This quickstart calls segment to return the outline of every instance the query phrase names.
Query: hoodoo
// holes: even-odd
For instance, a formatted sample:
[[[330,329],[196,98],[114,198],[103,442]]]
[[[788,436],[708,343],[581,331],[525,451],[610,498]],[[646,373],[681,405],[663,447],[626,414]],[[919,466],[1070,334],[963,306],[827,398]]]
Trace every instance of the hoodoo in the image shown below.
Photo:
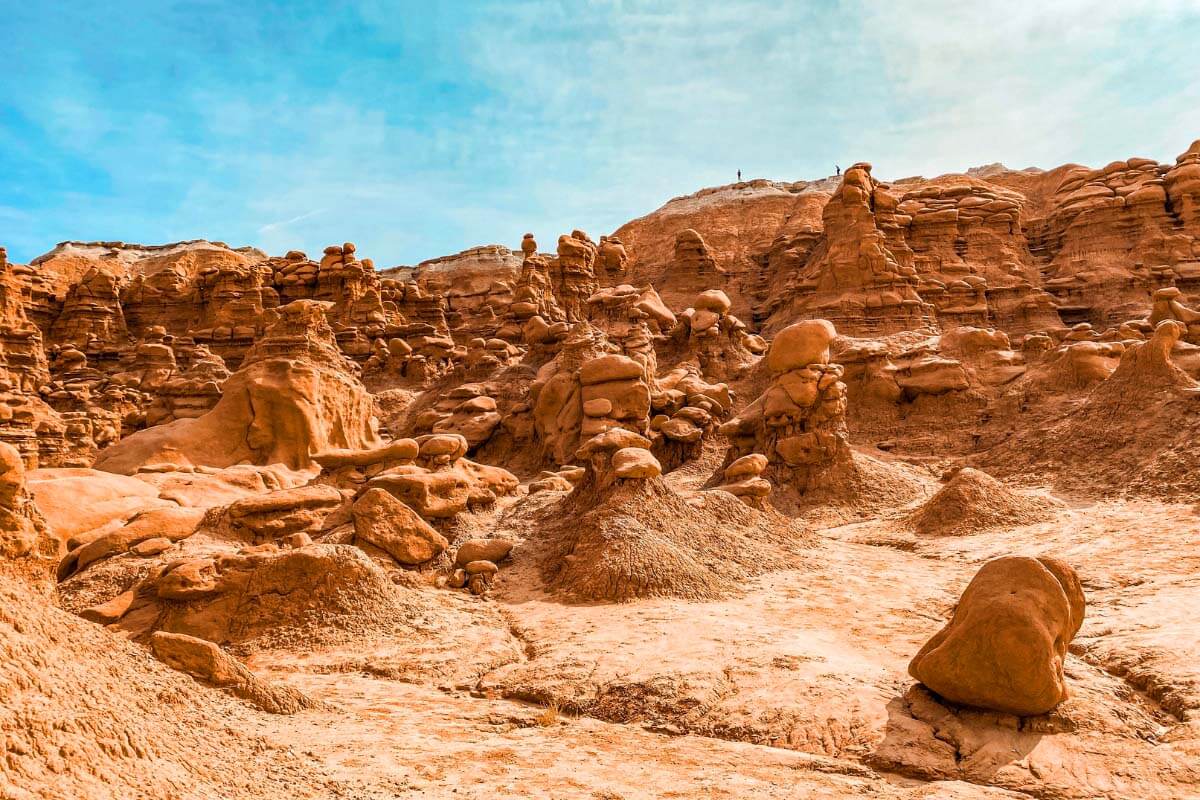
[[[1169,164],[1134,156],[1103,167],[1011,170],[997,164],[958,174],[888,180],[888,158],[813,181],[746,180],[681,196],[611,232],[540,230],[404,266],[379,269],[352,241],[269,251],[198,239],[161,245],[71,241],[19,264],[0,249],[0,795],[7,800],[86,798],[681,797],[784,797],[1189,799],[1200,796],[1200,581],[1200,141]],[[548,108],[597,139],[570,154],[584,162],[638,102],[544,102],[542,69],[496,139],[496,171],[512,159],[508,137],[544,130],[535,110]],[[291,221],[257,227],[263,242],[304,241],[306,224],[335,225],[338,202],[361,201],[362,235],[383,242],[370,223],[396,192],[338,174],[339,184]],[[290,36],[288,74],[357,85],[380,65],[341,81],[327,71],[380,50],[378,37],[313,55],[305,37]],[[300,117],[330,145],[407,117],[399,108],[367,117],[328,105]],[[515,9],[522,36],[463,37],[527,72],[529,51],[547,40],[544,16]],[[633,64],[673,47],[674,14],[642,14],[619,52]],[[459,152],[444,106],[471,82],[418,91],[420,69],[404,69],[405,91],[433,102],[438,141]],[[556,74],[609,52],[599,3]],[[160,104],[115,126],[89,104],[87,142],[160,127]],[[561,211],[586,172],[561,165],[526,188]],[[204,117],[272,136],[255,103],[220,104]],[[55,137],[79,122],[79,104],[52,100],[18,120],[51,120]],[[112,78],[111,48],[75,25],[68,39]],[[185,21],[222,46],[217,70],[260,25],[237,34]],[[26,36],[50,70],[64,69],[51,36]],[[709,57],[720,37],[689,30],[688,47]],[[173,59],[169,71],[139,62],[132,75],[186,74]],[[447,184],[422,187],[422,204],[443,202]],[[369,34],[371,14],[330,29]],[[692,110],[738,105],[719,92]],[[502,221],[526,208],[515,191]],[[158,179],[137,183],[157,203]],[[54,196],[62,175],[31,194]],[[240,69],[256,87],[266,72]]]

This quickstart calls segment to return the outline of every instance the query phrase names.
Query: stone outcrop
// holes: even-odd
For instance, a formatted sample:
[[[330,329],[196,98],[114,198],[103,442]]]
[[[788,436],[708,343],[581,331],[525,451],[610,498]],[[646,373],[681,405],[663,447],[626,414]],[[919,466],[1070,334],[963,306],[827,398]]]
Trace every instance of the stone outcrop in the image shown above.
[[[740,376],[766,349],[766,343],[761,336],[750,332],[748,326],[731,312],[732,302],[723,291],[710,289],[699,293],[691,306],[679,314],[671,336],[674,351],[671,356],[683,360],[693,360],[706,378],[723,381]]]
[[[598,252],[597,246],[584,232],[578,230],[560,236],[557,245],[557,257],[551,260],[548,266],[548,272],[553,290],[569,322],[576,322],[587,318],[586,302],[599,288],[595,273],[595,264]]]
[[[931,328],[936,324],[935,309],[917,293],[919,281],[912,250],[906,246],[900,231],[904,215],[898,213],[899,200],[871,176],[871,164],[859,163],[847,169],[841,185],[823,210],[824,239],[811,256],[793,289],[795,295],[771,315],[774,320],[788,320],[800,315],[814,315],[827,318],[850,333],[884,334],[902,330]]]
[[[366,490],[381,488],[404,503],[424,519],[447,520],[469,510],[491,508],[499,497],[514,494],[519,483],[516,477],[503,468],[477,463],[465,458],[468,448],[467,442],[462,436],[454,434],[435,434],[416,438],[418,454],[412,463],[391,466],[381,470],[363,484]],[[434,545],[439,541],[430,537]]]
[[[26,577],[36,580],[46,578],[50,573],[50,566],[59,554],[59,543],[52,536],[43,517],[26,490],[24,465],[19,453],[10,445],[0,442],[0,567],[6,570],[15,568]]]
[[[188,635],[158,631],[151,635],[149,642],[152,651],[160,661],[203,682],[226,690],[235,696],[246,700],[268,713],[291,714],[321,706],[292,686],[268,684],[258,678],[237,660],[223,651],[214,643]]]
[[[217,556],[177,559],[159,567],[127,592],[127,607],[113,623],[131,636],[148,639],[155,631],[183,634],[223,645],[275,638],[303,629],[310,636],[362,629],[366,626],[388,624],[401,613],[392,585],[383,571],[356,547],[332,544],[303,544],[297,547],[268,543]]]
[[[829,363],[829,347],[836,334],[834,326],[826,320],[812,320],[791,325],[776,336],[766,356],[766,365],[772,376],[770,387],[734,419],[721,426],[721,432],[732,440],[734,456],[738,458],[755,453],[762,454],[786,483],[804,490],[822,481],[822,475],[850,457],[846,421],[846,386],[841,382],[842,366]]]
[[[503,704],[500,723],[554,751],[560,712],[643,727],[632,745],[668,755],[664,774],[684,794],[703,760],[749,793],[797,779],[833,795],[1192,796],[1197,695],[1187,611],[1193,513],[1200,496],[1200,285],[1194,283],[1199,144],[1169,165],[1132,158],[1101,168],[1014,171],[995,165],[963,174],[885,182],[862,162],[838,177],[794,185],[754,180],[677,199],[596,242],[577,229],[540,254],[533,236],[380,272],[351,242],[274,255],[200,240],[161,246],[67,242],[28,266],[0,260],[0,770],[21,795],[278,796],[272,776],[251,768],[234,791],[191,781],[177,749],[142,732],[155,726],[149,712],[202,721],[220,749],[190,737],[182,753],[223,751],[222,732],[255,728],[280,742],[328,732],[303,759],[337,760],[302,797],[400,786],[439,793],[454,779],[445,769],[392,774],[359,725],[378,721],[401,753],[452,739],[459,762],[491,747],[459,746]],[[964,566],[1051,540],[1086,572],[1093,623],[1081,635],[1082,586],[1071,569],[1051,558],[1009,557],[986,563],[953,608]],[[22,592],[46,592],[55,576],[54,604],[84,620],[58,626]],[[291,672],[286,681],[347,707],[327,726],[318,704],[265,676]],[[595,724],[568,725],[570,744],[614,744]],[[529,764],[490,777],[553,796],[552,781],[523,781]],[[293,750],[258,741],[248,749],[257,760]],[[267,720],[226,692],[294,720]],[[153,688],[143,699],[120,682],[133,675]],[[142,765],[171,771],[161,782],[142,775]],[[901,683],[906,655],[919,685]]]
[[[702,190],[692,195],[676,197],[656,211],[622,226],[614,233],[623,243],[630,257],[624,281],[637,285],[652,284],[674,309],[688,305],[698,292],[715,287],[727,292],[734,304],[733,312],[750,323],[753,309],[770,297],[770,278],[763,255],[778,238],[788,239],[803,230],[820,226],[821,210],[838,183],[833,179],[819,181],[787,183],[763,180],[750,181]],[[698,282],[689,272],[679,270],[676,252],[676,239],[684,230],[693,230],[702,240],[719,273]]]
[[[312,467],[314,454],[334,448],[363,449],[378,443],[370,395],[355,376],[353,366],[338,350],[322,304],[315,301],[298,301],[281,308],[272,327],[247,353],[241,368],[225,382],[220,402],[201,417],[183,419],[138,432],[103,452],[96,467],[128,475],[147,465],[164,465],[226,467],[238,463],[283,464],[296,470]]]
[[[419,516],[408,506],[383,489],[373,488],[364,493],[354,504],[352,511],[356,539],[360,539],[385,551],[398,562],[405,565],[418,565],[432,560],[448,546],[446,539]]]

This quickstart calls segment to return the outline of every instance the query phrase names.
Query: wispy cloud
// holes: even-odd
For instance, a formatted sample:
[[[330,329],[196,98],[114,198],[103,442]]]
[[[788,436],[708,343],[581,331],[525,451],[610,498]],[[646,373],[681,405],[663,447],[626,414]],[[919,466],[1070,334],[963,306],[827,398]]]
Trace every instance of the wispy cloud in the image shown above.
[[[1200,85],[1192,77],[1200,9],[1188,0],[962,2],[958,0],[694,3],[689,0],[515,0],[433,4],[401,16],[384,0],[331,8],[317,0],[296,0],[283,15],[219,0],[204,8],[134,0],[100,17],[83,1],[49,12],[30,3],[9,15],[10,68],[0,74],[0,173],[13,188],[3,202],[26,217],[1,216],[0,239],[15,260],[27,260],[66,237],[159,241],[203,236],[280,252],[352,240],[381,266],[414,262],[489,241],[516,245],[527,229],[546,242],[575,226],[603,233],[679,194],[746,175],[791,179],[827,176],[835,164],[870,159],[881,175],[935,174],[1000,159],[1012,166],[1097,163],[1135,154],[1170,159],[1200,133]],[[65,24],[77,33],[69,42],[56,33]],[[132,34],[137,48],[113,46]]]
[[[287,228],[299,222],[309,219],[325,212],[325,209],[316,209],[285,220],[271,223],[260,226],[257,230],[259,234],[265,234],[277,230]]]

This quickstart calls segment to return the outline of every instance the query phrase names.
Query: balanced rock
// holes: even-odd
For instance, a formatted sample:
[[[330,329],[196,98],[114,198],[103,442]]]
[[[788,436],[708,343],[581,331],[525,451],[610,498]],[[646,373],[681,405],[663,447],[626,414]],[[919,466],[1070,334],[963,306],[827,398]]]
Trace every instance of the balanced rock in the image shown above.
[[[802,368],[811,364],[826,364],[829,360],[829,346],[837,334],[833,324],[824,319],[816,319],[802,321],[789,326],[781,331],[772,342],[767,355],[767,366],[774,373],[781,373]]]
[[[1062,671],[1068,645],[1082,624],[1086,602],[1075,570],[1057,559],[1013,556],[994,559],[983,566],[965,590],[950,622],[921,648],[909,665],[909,674],[942,697],[956,703],[1023,716],[1047,713],[1069,696]]]
[[[460,567],[475,561],[485,561],[496,563],[506,558],[513,548],[514,544],[511,540],[500,538],[492,538],[488,539],[471,539],[460,544],[456,552],[455,564]]]

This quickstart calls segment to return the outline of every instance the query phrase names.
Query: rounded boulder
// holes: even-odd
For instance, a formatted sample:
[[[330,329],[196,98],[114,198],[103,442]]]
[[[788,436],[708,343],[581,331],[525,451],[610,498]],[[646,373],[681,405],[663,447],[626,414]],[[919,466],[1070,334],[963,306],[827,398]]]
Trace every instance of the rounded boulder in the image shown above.
[[[767,356],[767,365],[772,373],[781,373],[802,368],[811,364],[824,364],[829,362],[829,346],[837,334],[835,327],[827,320],[814,319],[796,323],[782,330],[772,341]]]

